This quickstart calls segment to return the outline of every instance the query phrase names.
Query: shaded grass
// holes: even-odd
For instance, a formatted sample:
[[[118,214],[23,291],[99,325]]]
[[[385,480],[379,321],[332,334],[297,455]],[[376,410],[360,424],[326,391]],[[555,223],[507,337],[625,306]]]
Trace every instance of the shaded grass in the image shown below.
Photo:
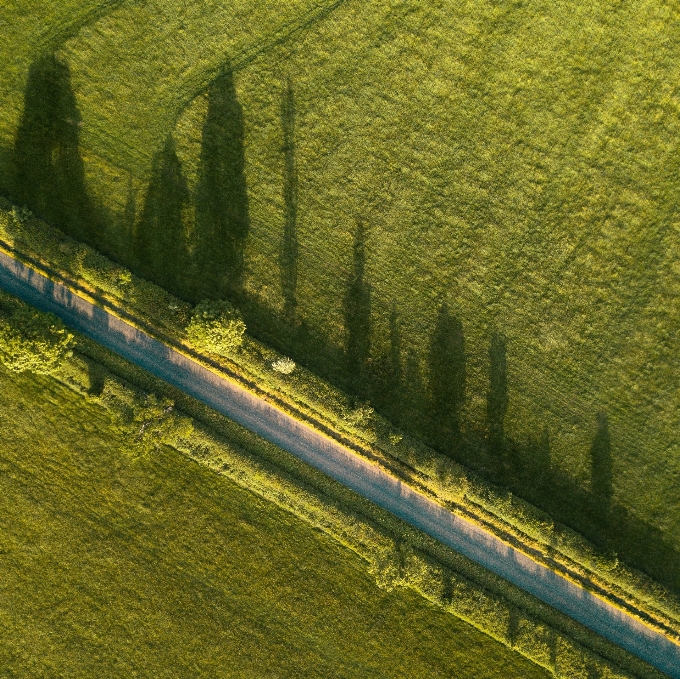
[[[0,189],[6,190],[9,156],[8,152],[12,145],[23,109],[23,96],[30,68],[34,61],[47,56],[67,39],[76,34],[84,25],[97,19],[122,4],[122,0],[9,0],[0,6],[0,24],[4,38],[0,51],[0,99],[3,103],[0,112]]]

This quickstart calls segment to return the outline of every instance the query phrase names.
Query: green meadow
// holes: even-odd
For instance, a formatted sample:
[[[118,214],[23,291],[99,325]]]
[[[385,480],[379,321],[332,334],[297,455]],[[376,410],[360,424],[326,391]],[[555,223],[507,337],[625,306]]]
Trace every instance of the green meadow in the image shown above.
[[[41,20],[21,20],[4,44],[0,80],[7,91],[0,116],[1,188],[9,198],[189,301],[225,296],[241,307],[250,332],[383,412],[404,429],[536,504],[637,568],[680,592],[680,475],[678,348],[680,275],[678,128],[680,49],[679,10],[661,0],[624,3],[394,1],[356,2],[167,2],[81,4],[76,11],[40,3]],[[49,42],[36,27],[73,24]],[[30,5],[18,2],[0,13],[5,25]]]
[[[379,590],[359,557],[311,526],[167,447],[149,456],[130,456],[125,432],[103,408],[48,377],[12,373],[0,367],[0,487],[0,577],[3,595],[0,607],[0,662],[5,676],[132,677],[482,677],[547,677],[548,672],[408,590]]]

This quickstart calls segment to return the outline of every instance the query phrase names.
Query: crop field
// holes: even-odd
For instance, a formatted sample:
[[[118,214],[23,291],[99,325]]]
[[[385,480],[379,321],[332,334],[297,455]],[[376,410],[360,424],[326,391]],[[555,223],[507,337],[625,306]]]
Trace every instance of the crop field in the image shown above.
[[[386,676],[459,677],[544,677],[547,672],[450,615],[432,607],[414,593],[402,589],[388,594],[378,589],[358,558],[298,519],[167,448],[147,458],[127,456],[123,434],[103,409],[47,377],[13,374],[0,367],[0,426],[3,444],[0,456],[2,470],[0,567],[3,595],[0,607],[0,657],[7,676],[136,676],[140,677],[323,676],[353,677]]]
[[[16,58],[3,58],[0,79],[7,91],[0,117],[0,187],[12,199],[188,300],[225,295],[242,307],[250,331],[375,406],[405,428],[525,497],[649,574],[680,592],[680,393],[677,367],[680,281],[678,114],[680,32],[678,8],[658,0],[586,3],[542,2],[370,2],[164,2],[80,4],[77,10],[41,3],[41,26],[74,24],[49,40],[26,18],[0,48]],[[29,3],[19,2],[0,13],[5,24]]]

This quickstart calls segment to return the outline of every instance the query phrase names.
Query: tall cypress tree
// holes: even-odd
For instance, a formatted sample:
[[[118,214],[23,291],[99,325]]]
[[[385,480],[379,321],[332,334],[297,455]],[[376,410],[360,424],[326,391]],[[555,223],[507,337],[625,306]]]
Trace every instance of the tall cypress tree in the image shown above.
[[[608,418],[605,412],[599,412],[596,419],[597,423],[597,430],[590,450],[591,462],[591,486],[600,520],[606,521],[609,515],[613,491],[613,473],[611,441]]]
[[[369,391],[369,384],[367,370],[367,364],[370,353],[371,335],[371,292],[369,284],[365,280],[365,248],[366,230],[363,221],[358,220],[353,249],[353,262],[344,301],[346,340],[345,352],[348,381],[354,394],[365,398]]]

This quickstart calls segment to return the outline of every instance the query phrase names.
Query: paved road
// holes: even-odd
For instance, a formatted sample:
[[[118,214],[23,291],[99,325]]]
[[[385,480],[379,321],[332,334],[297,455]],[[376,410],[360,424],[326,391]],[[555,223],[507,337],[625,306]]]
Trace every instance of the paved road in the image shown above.
[[[229,380],[222,378],[137,329],[0,252],[0,287],[41,309],[55,313],[70,327],[89,337],[281,447],[372,501],[619,645],[676,679],[680,679],[680,647],[598,598],[537,563],[473,524],[443,508],[386,472],[372,465],[341,445],[325,437]]]

